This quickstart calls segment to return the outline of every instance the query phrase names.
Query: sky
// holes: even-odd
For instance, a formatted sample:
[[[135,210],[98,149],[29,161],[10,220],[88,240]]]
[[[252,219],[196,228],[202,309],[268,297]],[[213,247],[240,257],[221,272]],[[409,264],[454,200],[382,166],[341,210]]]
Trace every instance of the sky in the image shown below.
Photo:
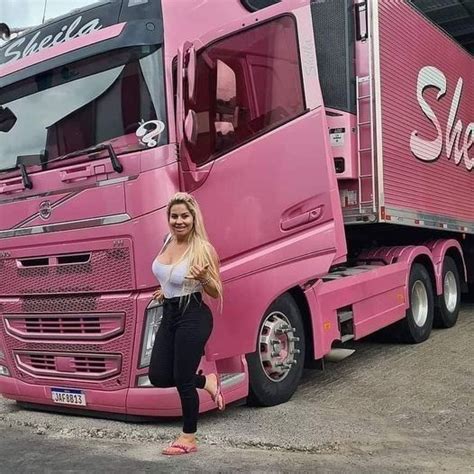
[[[97,2],[99,0],[0,0],[0,22],[7,23],[10,28],[26,27],[35,26],[42,22],[44,13],[46,20],[62,15],[74,9]]]

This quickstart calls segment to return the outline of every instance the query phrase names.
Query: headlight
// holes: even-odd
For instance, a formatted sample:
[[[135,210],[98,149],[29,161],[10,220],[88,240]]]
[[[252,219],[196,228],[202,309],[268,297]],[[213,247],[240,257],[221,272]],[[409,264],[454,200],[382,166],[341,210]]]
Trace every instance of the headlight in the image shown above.
[[[156,300],[152,300],[146,309],[145,326],[142,340],[140,364],[140,369],[150,365],[151,354],[156,334],[160,325],[163,313],[162,304],[157,302]]]
[[[0,365],[0,376],[10,376],[10,373],[8,368],[2,365]]]

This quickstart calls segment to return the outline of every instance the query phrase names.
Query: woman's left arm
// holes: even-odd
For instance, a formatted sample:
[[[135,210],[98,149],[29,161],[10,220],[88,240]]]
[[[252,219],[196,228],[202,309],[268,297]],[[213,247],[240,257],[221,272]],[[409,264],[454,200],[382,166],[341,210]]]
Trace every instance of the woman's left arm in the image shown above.
[[[206,293],[213,298],[218,298],[219,294],[218,290],[214,282],[209,278],[209,274],[207,272],[207,277],[201,281],[203,288]],[[219,260],[215,249],[211,246],[210,251],[211,249],[211,256],[213,260],[214,266],[219,274]]]
[[[207,269],[208,265],[204,267],[200,267],[194,264],[190,269],[190,274],[185,278],[191,278],[199,281],[203,288],[206,293],[213,298],[216,298],[220,295],[214,281],[210,277],[209,273]],[[215,250],[211,245],[211,255],[214,265],[219,273],[219,261]]]

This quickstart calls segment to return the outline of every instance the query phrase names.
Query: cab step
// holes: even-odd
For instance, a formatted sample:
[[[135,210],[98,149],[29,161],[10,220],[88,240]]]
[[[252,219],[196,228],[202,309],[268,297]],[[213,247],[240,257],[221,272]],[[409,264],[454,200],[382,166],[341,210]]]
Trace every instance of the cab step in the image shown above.
[[[341,324],[345,322],[353,319],[353,311],[351,310],[338,310],[337,313],[339,321]]]
[[[338,348],[333,348],[324,358],[324,360],[330,362],[334,362],[336,363],[341,361],[352,355],[355,351],[354,349]]]
[[[354,335],[352,334],[346,334],[341,337],[341,342],[343,343],[348,341],[354,339]]]

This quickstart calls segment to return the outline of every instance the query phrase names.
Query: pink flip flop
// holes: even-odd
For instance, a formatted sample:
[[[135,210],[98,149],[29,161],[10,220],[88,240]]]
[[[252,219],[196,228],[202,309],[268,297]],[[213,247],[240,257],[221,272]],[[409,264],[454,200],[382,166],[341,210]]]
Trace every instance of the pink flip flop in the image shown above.
[[[197,451],[197,447],[195,446],[187,446],[182,444],[176,443],[172,443],[169,447],[165,448],[162,452],[163,455],[167,455],[171,456],[176,455],[182,455],[192,453]]]
[[[214,402],[215,402],[217,407],[219,411],[224,411],[225,409],[225,400],[224,396],[222,392],[222,387],[221,382],[220,375],[216,373],[217,384],[217,388],[215,394],[211,397]],[[222,401],[222,405],[220,407],[218,401],[220,395]]]

